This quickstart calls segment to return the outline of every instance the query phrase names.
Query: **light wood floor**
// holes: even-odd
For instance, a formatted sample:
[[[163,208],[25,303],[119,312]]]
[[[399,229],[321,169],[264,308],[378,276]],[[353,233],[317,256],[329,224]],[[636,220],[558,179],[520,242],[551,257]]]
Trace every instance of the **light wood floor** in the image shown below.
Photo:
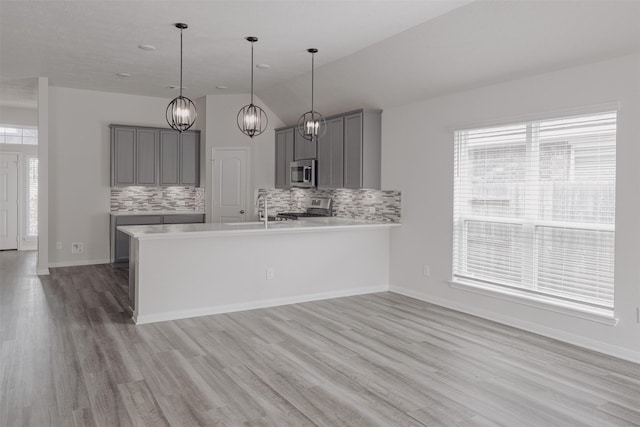
[[[355,426],[613,426],[640,425],[640,366],[391,293],[383,293],[137,326],[124,314],[126,272],[106,265],[52,269],[51,276],[35,277],[35,253],[4,252],[0,254],[0,383],[1,389],[0,426],[71,426],[165,425],[268,426],[344,425]]]

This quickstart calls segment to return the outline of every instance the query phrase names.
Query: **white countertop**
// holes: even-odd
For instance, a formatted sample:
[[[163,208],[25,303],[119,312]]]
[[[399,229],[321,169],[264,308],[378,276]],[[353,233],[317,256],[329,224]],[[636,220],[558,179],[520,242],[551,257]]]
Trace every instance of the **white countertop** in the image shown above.
[[[242,235],[253,235],[260,234],[302,232],[353,230],[377,228],[387,228],[401,225],[400,223],[378,222],[331,217],[329,218],[312,218],[300,219],[295,221],[269,222],[266,229],[264,223],[251,222],[241,223],[209,223],[187,224],[152,225],[119,226],[117,229],[130,236],[141,240],[154,239],[202,237]]]
[[[185,210],[156,210],[152,211],[140,211],[130,212],[126,211],[110,212],[110,215],[115,216],[127,216],[150,215],[173,215],[196,214],[205,214],[205,211]]]

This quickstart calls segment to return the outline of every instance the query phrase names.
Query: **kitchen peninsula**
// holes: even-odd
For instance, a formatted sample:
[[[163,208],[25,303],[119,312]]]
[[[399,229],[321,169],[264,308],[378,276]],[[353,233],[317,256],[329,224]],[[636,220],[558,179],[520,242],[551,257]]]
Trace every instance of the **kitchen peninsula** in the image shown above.
[[[123,226],[117,228],[131,237],[129,292],[134,321],[139,324],[228,312],[388,290],[389,268],[389,229],[400,224],[327,217],[290,222],[217,224],[212,223],[139,226]]]

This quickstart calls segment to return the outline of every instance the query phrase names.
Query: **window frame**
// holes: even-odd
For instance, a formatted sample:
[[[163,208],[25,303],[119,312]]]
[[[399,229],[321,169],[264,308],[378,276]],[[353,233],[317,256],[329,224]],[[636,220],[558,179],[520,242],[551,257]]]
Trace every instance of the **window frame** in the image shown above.
[[[544,293],[535,290],[538,286],[537,276],[528,279],[533,286],[534,290],[489,282],[477,277],[467,277],[455,271],[468,272],[466,266],[458,268],[457,263],[468,263],[468,226],[470,221],[478,221],[482,223],[515,224],[520,225],[523,232],[530,235],[530,244],[527,250],[532,251],[531,256],[523,256],[523,263],[534,264],[526,268],[529,273],[538,276],[538,247],[541,239],[538,235],[539,229],[546,227],[568,230],[592,230],[612,232],[615,243],[615,217],[613,225],[540,219],[537,212],[534,219],[526,210],[523,218],[479,215],[466,215],[458,211],[456,204],[461,202],[457,198],[458,185],[473,185],[471,179],[463,180],[463,184],[457,183],[459,175],[470,172],[470,167],[463,169],[463,165],[471,166],[469,148],[462,149],[462,135],[468,131],[494,127],[526,125],[525,162],[535,158],[536,165],[528,164],[525,169],[525,177],[534,169],[540,182],[540,155],[531,155],[530,150],[540,150],[540,145],[557,142],[546,140],[542,141],[533,135],[539,131],[540,122],[566,119],[583,115],[616,113],[616,141],[618,132],[617,126],[620,114],[620,107],[616,102],[572,111],[558,112],[496,123],[487,123],[451,129],[454,137],[454,167],[453,228],[452,275],[449,283],[451,287],[500,298],[519,303],[575,316],[608,324],[616,324],[617,320],[614,315],[615,300],[609,308],[587,302],[578,302],[570,298],[550,292]],[[530,185],[525,178],[526,188],[540,190],[540,185]],[[557,141],[562,142],[563,137],[559,137]],[[615,245],[613,255],[615,266]]]

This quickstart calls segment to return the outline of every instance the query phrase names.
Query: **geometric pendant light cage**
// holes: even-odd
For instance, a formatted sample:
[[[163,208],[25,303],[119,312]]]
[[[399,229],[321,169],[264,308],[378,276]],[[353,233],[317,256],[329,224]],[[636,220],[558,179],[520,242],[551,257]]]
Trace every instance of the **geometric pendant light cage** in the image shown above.
[[[298,120],[297,129],[300,136],[305,139],[310,141],[322,137],[326,130],[326,122],[323,116],[318,112],[314,110],[314,55],[319,51],[315,48],[311,48],[306,51],[312,54],[312,64],[311,87],[311,110],[303,114]]]
[[[182,77],[183,69],[183,30],[188,28],[188,25],[183,23],[176,23],[175,27],[180,29],[180,90],[179,96],[172,100],[167,107],[166,112],[166,120],[170,127],[177,131],[182,132],[187,130],[192,127],[195,122],[197,117],[197,113],[195,105],[192,100],[183,96],[183,81]]]
[[[253,44],[258,41],[257,37],[250,36],[245,39],[251,43],[251,97],[250,104],[246,105],[240,109],[237,115],[237,123],[238,127],[242,133],[252,138],[261,134],[266,130],[268,123],[268,119],[264,110],[254,104],[254,57]]]

